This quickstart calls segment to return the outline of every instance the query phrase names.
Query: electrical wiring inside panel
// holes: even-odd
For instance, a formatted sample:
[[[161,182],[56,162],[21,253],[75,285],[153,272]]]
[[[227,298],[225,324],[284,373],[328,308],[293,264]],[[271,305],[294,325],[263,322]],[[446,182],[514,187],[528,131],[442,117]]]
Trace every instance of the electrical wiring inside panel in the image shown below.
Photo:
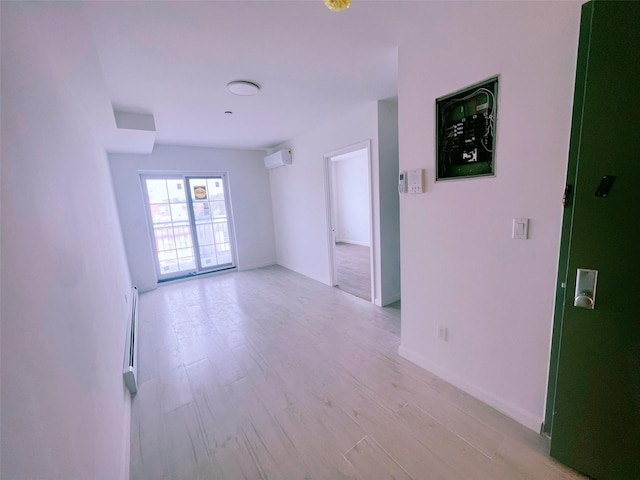
[[[452,95],[437,100],[437,178],[442,179],[471,176],[492,175],[494,171],[494,158],[495,128],[497,108],[496,96],[497,92],[497,77],[488,81]]]

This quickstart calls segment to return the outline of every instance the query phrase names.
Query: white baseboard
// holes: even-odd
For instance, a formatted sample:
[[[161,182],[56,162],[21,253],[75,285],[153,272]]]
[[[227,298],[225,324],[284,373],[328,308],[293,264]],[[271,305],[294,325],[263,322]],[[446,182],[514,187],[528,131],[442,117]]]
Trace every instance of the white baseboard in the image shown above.
[[[370,247],[370,243],[356,240],[346,239],[336,239],[336,243],[344,243],[362,246],[369,247]]]
[[[397,293],[392,295],[384,296],[382,300],[382,306],[385,306],[395,302],[401,299],[401,292],[397,292]]]
[[[276,261],[274,258],[273,260],[266,262],[253,264],[245,265],[238,265],[237,268],[238,271],[244,271],[256,269],[274,265],[278,263]]]
[[[538,433],[540,432],[540,426],[543,421],[543,418],[530,413],[501,399],[444,368],[434,364],[421,355],[401,345],[398,350],[399,355],[425,369],[499,411],[526,427]]]
[[[334,286],[332,285],[331,285],[329,279],[323,279],[314,277],[304,272],[302,272],[297,269],[289,264],[285,262],[279,261],[275,263],[275,264],[280,266],[300,275],[302,275],[310,279],[321,283],[330,286]]]

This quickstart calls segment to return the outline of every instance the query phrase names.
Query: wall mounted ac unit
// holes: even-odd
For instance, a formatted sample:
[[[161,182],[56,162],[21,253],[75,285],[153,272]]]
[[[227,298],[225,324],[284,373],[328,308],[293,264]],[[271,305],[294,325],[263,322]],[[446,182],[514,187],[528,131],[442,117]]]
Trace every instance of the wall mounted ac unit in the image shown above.
[[[264,159],[265,167],[268,169],[276,168],[281,166],[290,165],[292,164],[292,154],[291,149],[283,149],[266,156]]]

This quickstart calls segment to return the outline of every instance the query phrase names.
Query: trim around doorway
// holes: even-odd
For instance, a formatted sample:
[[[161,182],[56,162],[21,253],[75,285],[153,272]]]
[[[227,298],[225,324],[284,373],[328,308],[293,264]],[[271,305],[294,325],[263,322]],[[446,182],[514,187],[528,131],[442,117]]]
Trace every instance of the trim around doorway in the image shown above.
[[[376,250],[374,242],[373,194],[372,175],[371,139],[337,149],[329,152],[323,155],[324,163],[325,185],[325,197],[327,225],[327,241],[329,257],[329,264],[330,282],[331,286],[336,286],[335,249],[335,222],[334,207],[335,205],[333,187],[332,158],[360,150],[367,150],[368,195],[369,213],[370,263],[371,289],[371,302],[379,306],[381,299],[376,298],[376,285],[375,266]]]

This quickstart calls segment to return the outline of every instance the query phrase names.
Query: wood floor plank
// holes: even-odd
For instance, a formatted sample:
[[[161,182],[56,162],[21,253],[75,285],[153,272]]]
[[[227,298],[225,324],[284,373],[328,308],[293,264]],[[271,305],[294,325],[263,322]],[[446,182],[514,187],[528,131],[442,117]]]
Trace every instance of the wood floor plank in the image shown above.
[[[371,286],[370,247],[341,242],[337,242],[335,246],[336,281],[339,288],[351,294],[370,301],[371,299]]]
[[[421,383],[429,385],[434,401],[447,401],[468,415],[476,419],[483,424],[489,426],[494,430],[507,437],[520,438],[527,438],[532,448],[539,449],[545,449],[543,437],[536,435],[532,435],[530,430],[486,404],[465,392],[403,358],[397,357],[398,363],[407,369],[403,372]]]
[[[494,459],[497,464],[508,466],[510,471],[518,472],[523,478],[530,480],[568,480],[576,478],[580,478],[580,476],[568,470],[556,462],[543,451],[533,451],[524,443],[517,438],[503,444],[498,451]]]
[[[276,421],[291,443],[296,446],[304,462],[308,465],[312,472],[312,478],[325,479],[352,479],[358,477],[353,467],[345,458],[341,450],[334,443],[334,438],[329,431],[300,405],[294,404],[274,417]]]
[[[246,480],[267,480],[266,472],[262,471],[256,463],[243,437],[231,437],[212,452],[212,458],[214,475],[209,478],[216,480],[227,480],[231,479]]]
[[[456,472],[457,478],[472,478],[476,480],[516,480],[525,478],[498,464],[470,443],[460,441],[460,437],[426,413],[412,405],[407,405],[394,415],[402,420],[407,431]]]
[[[130,478],[144,479],[149,478],[166,480],[170,478],[169,466],[166,457],[167,446],[163,414],[160,402],[160,386],[158,380],[150,380],[139,386],[138,392],[132,405],[131,440],[130,467]]]
[[[240,430],[237,420],[232,417],[229,413],[227,400],[224,391],[215,391],[211,389],[207,389],[207,391],[199,390],[193,393],[195,407],[207,441],[207,445],[212,449],[224,444],[239,434]]]
[[[504,441],[504,435],[478,420],[474,417],[461,410],[433,391],[428,395],[412,393],[410,397],[409,402],[428,414],[446,428],[478,450],[488,457],[493,457],[500,446]]]
[[[155,343],[153,334],[148,334],[139,329],[137,345],[138,350],[137,379],[138,383],[141,384],[156,378],[157,374],[155,356],[156,343]]]
[[[178,339],[179,348],[182,358],[182,364],[186,366],[206,358],[208,354],[208,344],[212,341],[210,336],[200,337],[202,336],[197,335],[185,338]]]
[[[345,455],[347,459],[354,467],[360,478],[374,479],[387,479],[410,480],[413,478],[380,447],[371,437],[366,437],[351,448]]]
[[[414,381],[410,372],[400,364],[382,357],[379,351],[369,352],[355,348],[349,352],[349,365],[346,370],[357,376],[367,389],[374,392],[378,397],[384,399],[391,408],[397,411],[409,402],[418,406],[431,415],[457,435],[489,457],[493,456],[504,439],[504,435],[457,407],[438,392],[423,382]],[[355,373],[353,367],[363,369],[359,374]]]
[[[232,383],[244,377],[245,375],[240,365],[236,360],[230,349],[225,344],[214,341],[210,336],[203,339],[203,351],[206,355],[212,370],[212,377],[219,385],[224,386]]]
[[[167,285],[140,296],[139,392],[133,400],[130,479],[298,479],[311,480],[401,478],[437,480],[475,480],[568,479],[580,476],[547,457],[545,440],[471,396],[399,356],[400,305],[382,309],[362,299],[314,281],[279,267],[209,276]]]
[[[254,394],[259,397],[271,415],[273,415],[285,409],[296,402],[297,398],[292,389],[288,387],[280,375],[277,365],[269,365],[251,346],[244,346],[233,351],[234,357],[241,366],[245,375],[250,381]]]
[[[290,440],[272,417],[264,417],[242,427],[242,433],[244,441],[252,455],[255,463],[268,479],[279,479],[286,480],[292,478],[304,479],[313,477],[311,470],[303,459],[303,455]]]
[[[189,381],[181,359],[179,347],[177,345],[174,347],[165,347],[156,352],[156,361],[158,372],[158,378],[160,382],[160,389],[161,403],[165,412],[167,412],[191,402],[193,398],[192,397]]]
[[[394,417],[394,411],[377,403],[373,398],[357,390],[353,389],[340,395],[335,401],[361,426],[368,436],[374,439],[393,459],[397,463],[410,475],[416,479],[427,478],[434,480],[449,480],[457,478],[454,470],[407,431],[404,425]]]
[[[168,447],[165,453],[169,467],[171,478],[175,480],[183,480],[208,479],[212,477],[214,472],[210,448],[202,424],[199,420],[193,402],[174,409],[165,414],[165,421],[167,433],[167,441]]]

